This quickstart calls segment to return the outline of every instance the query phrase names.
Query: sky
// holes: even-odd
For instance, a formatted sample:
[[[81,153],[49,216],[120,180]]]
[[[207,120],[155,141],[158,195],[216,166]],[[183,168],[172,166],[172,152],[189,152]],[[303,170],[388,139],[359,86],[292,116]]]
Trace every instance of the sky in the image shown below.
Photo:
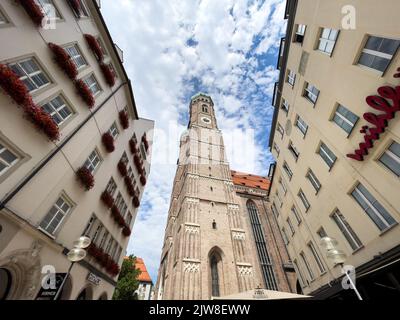
[[[276,68],[280,39],[284,34],[286,26],[284,20],[285,0],[126,0],[110,1],[101,1],[101,10],[114,41],[123,50],[125,68],[132,83],[137,108],[140,117],[155,120],[154,140],[151,150],[151,170],[126,253],[142,257],[155,284],[159,264],[179,148],[179,137],[187,127],[190,98],[200,91],[209,94],[214,102],[218,126],[222,130],[227,154],[231,169],[265,176],[273,159],[267,147],[273,112],[271,104],[274,84],[278,79],[279,73]]]

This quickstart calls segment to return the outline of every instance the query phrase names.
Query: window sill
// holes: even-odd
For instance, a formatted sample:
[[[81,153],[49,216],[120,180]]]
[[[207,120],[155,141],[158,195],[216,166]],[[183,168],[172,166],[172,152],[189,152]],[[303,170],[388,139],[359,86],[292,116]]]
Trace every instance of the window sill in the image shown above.
[[[39,232],[40,231],[47,236],[54,240],[57,238],[53,235],[49,233],[40,227],[38,227]]]
[[[383,236],[384,235],[388,232],[395,228],[397,225],[398,227],[398,222],[395,223],[389,227],[382,231],[381,232],[379,235],[379,236]]]
[[[354,255],[363,249],[364,249],[364,245],[361,246],[352,252],[352,255]]]

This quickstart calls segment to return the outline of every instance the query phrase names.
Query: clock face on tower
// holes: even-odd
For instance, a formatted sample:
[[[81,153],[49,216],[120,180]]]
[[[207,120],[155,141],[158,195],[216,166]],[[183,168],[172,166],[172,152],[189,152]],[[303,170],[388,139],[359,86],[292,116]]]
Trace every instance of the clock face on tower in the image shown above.
[[[202,117],[201,120],[203,123],[210,124],[211,123],[211,119],[208,117]]]

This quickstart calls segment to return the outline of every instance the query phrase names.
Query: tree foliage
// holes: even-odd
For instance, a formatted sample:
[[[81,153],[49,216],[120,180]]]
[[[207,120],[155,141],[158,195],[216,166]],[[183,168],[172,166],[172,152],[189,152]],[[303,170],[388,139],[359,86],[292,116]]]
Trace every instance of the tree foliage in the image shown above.
[[[138,296],[134,293],[138,288],[139,284],[138,277],[140,275],[141,271],[135,268],[136,257],[131,254],[128,258],[124,259],[121,267],[121,271],[119,275],[117,284],[113,296],[113,300],[136,300]]]

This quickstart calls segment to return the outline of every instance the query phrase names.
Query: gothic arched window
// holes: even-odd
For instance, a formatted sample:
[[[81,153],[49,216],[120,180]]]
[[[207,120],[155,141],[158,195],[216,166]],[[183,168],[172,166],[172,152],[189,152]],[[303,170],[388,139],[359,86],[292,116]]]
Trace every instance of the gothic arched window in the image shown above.
[[[212,296],[218,296],[220,295],[219,284],[218,265],[218,261],[216,256],[214,255],[212,255],[210,260],[211,276],[211,282],[212,292]]]

